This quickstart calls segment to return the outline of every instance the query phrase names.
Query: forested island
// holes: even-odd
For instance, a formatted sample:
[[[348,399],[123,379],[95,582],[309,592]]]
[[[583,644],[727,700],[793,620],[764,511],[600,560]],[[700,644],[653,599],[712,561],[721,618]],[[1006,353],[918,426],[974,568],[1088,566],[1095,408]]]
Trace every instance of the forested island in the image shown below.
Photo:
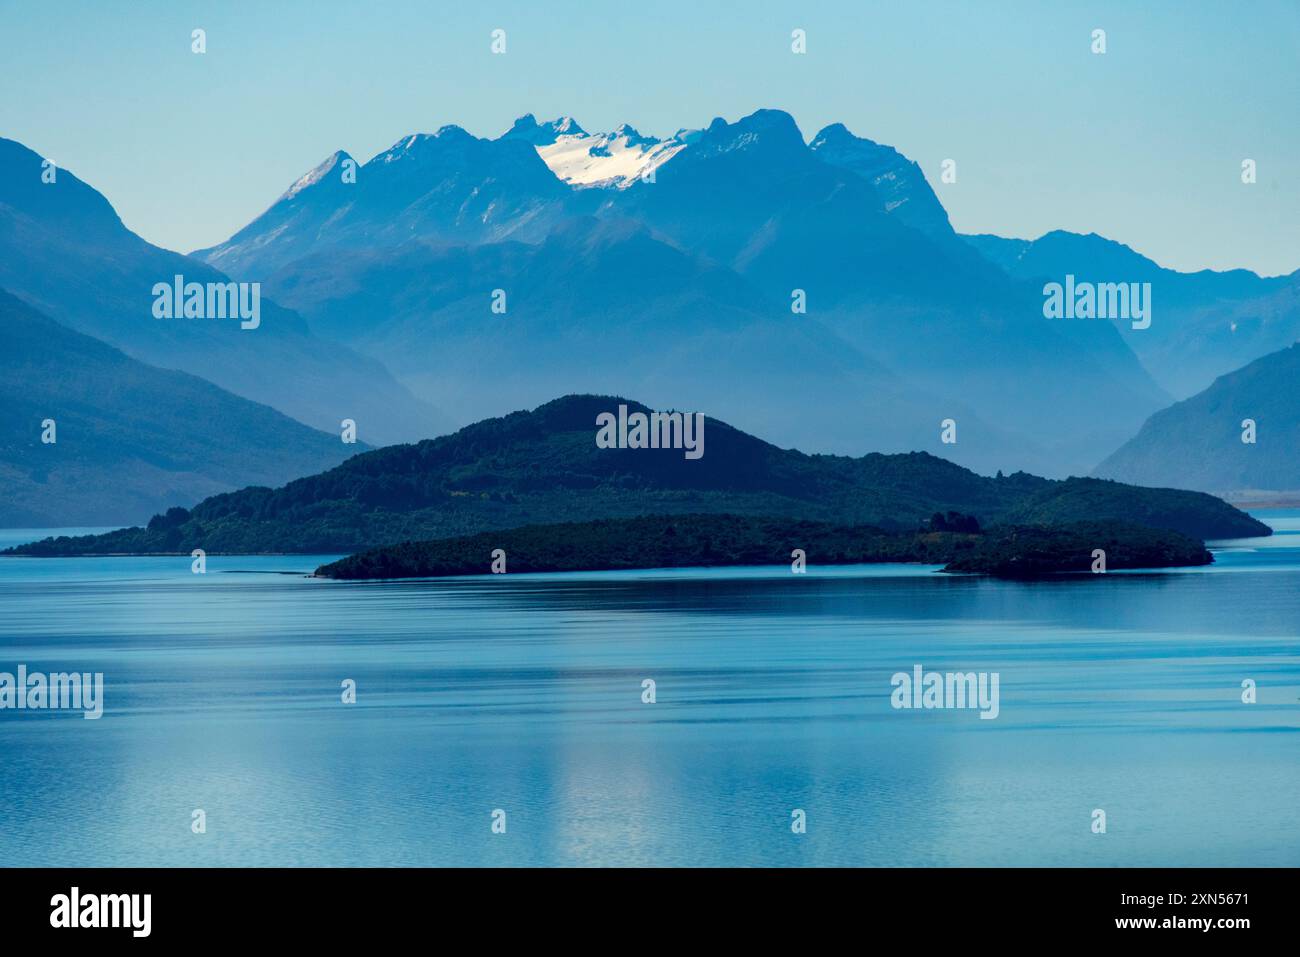
[[[983,476],[925,452],[860,456],[813,455],[777,447],[715,419],[707,419],[707,454],[695,461],[672,449],[601,449],[595,442],[597,416],[622,404],[647,413],[647,407],[617,396],[566,396],[534,409],[479,422],[440,438],[364,452],[331,469],[276,488],[251,487],[210,497],[190,509],[174,507],[142,526],[89,536],[51,538],[10,549],[9,554],[44,556],[133,554],[258,553],[341,554],[409,542],[440,540],[539,525],[557,526],[645,516],[722,515],[814,522],[840,527],[869,526],[893,537],[887,550],[900,548],[937,513],[971,515],[982,525],[1056,527],[1081,522],[1113,522],[1178,532],[1197,540],[1271,535],[1269,527],[1215,497],[1198,492],[1136,486],[1089,478],[1050,480],[1021,472]]]
[[[316,569],[317,576],[344,580],[426,578],[486,574],[493,570],[511,573],[594,571],[697,567],[841,565],[892,562],[942,564],[945,571],[979,573],[1008,578],[1033,578],[1056,574],[1093,572],[1098,548],[1105,553],[1105,569],[1207,565],[1214,560],[1202,543],[1179,533],[1120,523],[1090,522],[1056,527],[1002,526],[983,531],[973,517],[951,513],[934,515],[926,527],[906,534],[873,527],[728,515],[651,516],[532,526],[448,539],[402,543],[364,551]]]

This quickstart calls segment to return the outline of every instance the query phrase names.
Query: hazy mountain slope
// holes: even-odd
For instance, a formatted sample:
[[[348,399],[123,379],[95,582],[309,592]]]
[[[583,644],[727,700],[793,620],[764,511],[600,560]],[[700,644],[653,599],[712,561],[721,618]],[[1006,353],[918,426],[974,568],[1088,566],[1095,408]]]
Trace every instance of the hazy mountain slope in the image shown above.
[[[1058,476],[1083,471],[1167,400],[1111,325],[1103,324],[1052,325],[1043,319],[1038,291],[994,268],[951,232],[935,210],[938,202],[918,168],[896,153],[842,130],[825,129],[808,148],[791,116],[780,111],[760,111],[731,124],[718,119],[657,171],[655,183],[635,183],[611,200],[611,209],[638,217],[682,247],[697,249],[734,267],[776,310],[788,310],[793,289],[805,291],[809,316],[919,390],[959,402],[1004,433],[1026,437],[1020,452],[999,460],[1011,467],[1031,466]],[[901,212],[911,204],[920,216]]]
[[[1112,323],[1053,323],[1043,318],[1039,291],[1009,278],[953,237],[927,235],[885,211],[885,201],[874,186],[848,168],[823,161],[817,151],[808,149],[791,117],[779,111],[760,111],[733,124],[717,119],[697,140],[657,171],[656,183],[634,183],[612,202],[686,248],[696,249],[733,267],[777,308],[789,305],[792,289],[806,291],[809,313],[878,362],[926,391],[958,397],[984,420],[1052,450],[1052,474],[1083,471],[1169,398],[1149,377]]]
[[[299,180],[270,211],[204,257],[266,278],[273,294],[302,312],[315,330],[361,348],[393,367],[415,390],[462,422],[576,389],[634,393],[663,405],[704,404],[789,444],[840,450],[932,448],[941,420],[958,420],[958,445],[935,449],[981,469],[1032,467],[1056,476],[1085,472],[1169,401],[1111,323],[1053,323],[1043,318],[1039,288],[1009,276],[956,235],[920,168],[898,152],[830,125],[808,144],[789,113],[763,110],[660,141],[624,126],[610,134],[589,134],[569,117],[543,124],[525,115],[497,141],[480,140],[452,126],[433,136],[410,136],[362,167],[353,185],[341,183],[335,159]],[[592,218],[643,225],[652,241],[738,280],[722,301],[695,289],[696,273],[657,271],[665,256],[558,254],[552,249],[490,248],[507,239],[572,248],[577,231],[591,231],[593,248],[609,242]],[[656,354],[629,363],[608,357],[628,345],[633,330]],[[484,309],[493,289],[505,290],[515,322],[506,325]],[[795,294],[806,298],[807,314],[790,312]],[[647,335],[653,321],[675,329]],[[775,403],[778,387],[791,399]]]
[[[137,523],[170,506],[186,506],[210,495],[252,484],[276,484],[335,465],[365,447],[343,444],[339,436],[315,431],[270,408],[232,395],[194,376],[148,366],[99,341],[56,323],[0,290],[0,405],[4,410],[0,441],[0,526],[53,527]],[[41,443],[43,421],[55,420],[55,443]]]
[[[0,139],[0,285],[56,320],[108,342],[143,362],[197,374],[232,392],[266,404],[318,428],[336,432],[343,418],[357,420],[360,439],[377,443],[439,434],[447,421],[395,382],[378,362],[313,335],[299,317],[262,297],[260,328],[241,329],[238,321],[209,319],[157,319],[152,314],[154,284],[182,274],[188,282],[222,282],[227,278],[205,263],[154,247],[126,229],[104,197],[66,170],[59,170],[54,184],[41,183],[41,157],[13,141]]]
[[[306,316],[313,328],[381,359],[417,392],[462,423],[574,390],[638,394],[660,405],[708,407],[787,444],[841,451],[930,449],[985,470],[1031,467],[1055,475],[1085,472],[1167,401],[1110,324],[1048,324],[1037,290],[1006,275],[955,235],[920,169],[897,152],[830,126],[808,146],[788,113],[764,110],[659,142],[624,127],[612,134],[588,134],[568,117],[546,124],[524,116],[498,141],[483,141],[450,127],[433,137],[409,137],[359,170],[357,184],[342,184],[332,163],[300,180],[270,212],[206,255],[211,262],[238,262],[265,275],[271,293]],[[958,445],[938,445],[939,423],[958,421]],[[508,295],[508,318],[487,311],[495,288]],[[807,297],[807,315],[790,311],[795,289]],[[643,226],[644,237],[623,236],[625,220]],[[631,174],[653,163],[654,182]],[[404,163],[421,176],[397,176]]]
[[[412,445],[395,446],[360,455],[327,472],[275,489],[253,488],[208,499],[165,529],[134,529],[97,537],[42,542],[15,550],[25,555],[138,551],[184,551],[193,547],[229,552],[276,551],[307,552],[351,551],[409,540],[441,538],[526,525],[655,514],[718,513],[777,516],[912,530],[936,512],[960,511],[989,524],[1021,507],[1031,506],[1038,522],[1049,524],[1083,521],[1170,521],[1168,528],[1197,536],[1268,534],[1268,528],[1216,498],[1192,492],[1142,489],[1096,480],[1051,481],[1023,474],[988,479],[926,453],[849,458],[785,451],[709,417],[705,420],[703,457],[689,461],[681,449],[600,449],[596,443],[596,416],[626,403],[631,411],[648,411],[643,405],[609,396],[567,396],[533,410],[477,423],[449,436]]]
[[[934,239],[955,238],[947,213],[938,199],[919,166],[895,149],[852,134],[843,124],[837,123],[823,128],[808,145],[825,162],[851,170],[871,184],[884,205],[884,211]]]
[[[840,452],[929,450],[990,471],[1032,457],[1032,442],[989,425],[965,404],[917,388],[867,358],[815,318],[773,307],[733,272],[658,241],[632,220],[574,220],[537,245],[506,243],[467,248],[410,243],[396,250],[359,254],[342,263],[327,254],[300,261],[274,278],[275,288],[325,334],[342,337],[385,362],[415,390],[462,422],[535,404],[572,389],[604,394],[633,389],[657,406],[713,410],[740,426],[764,433],[781,444]],[[957,415],[963,424],[957,447],[940,444],[940,421]],[[491,289],[505,282],[506,313],[491,312]],[[373,317],[365,328],[355,324],[358,314]]]
[[[263,278],[306,254],[340,247],[347,256],[358,250],[391,247],[414,237],[430,240],[477,243],[507,239],[540,239],[565,212],[570,190],[550,172],[531,144],[519,139],[480,140],[457,126],[445,126],[435,133],[408,135],[355,170],[355,183],[343,182],[342,161],[350,157],[338,152],[300,179],[265,212],[223,244],[191,254],[240,278]]]
[[[1094,474],[1124,481],[1221,492],[1249,490],[1300,491],[1300,343],[1256,360],[1238,371],[1219,377],[1208,389],[1153,415],[1136,435],[1102,463]],[[1242,442],[1244,419],[1253,419],[1256,424],[1255,444]]]
[[[1032,281],[1040,288],[1044,281],[1062,282],[1069,273],[1079,282],[1151,282],[1152,318],[1151,328],[1135,330],[1127,323],[1118,323],[1118,329],[1152,375],[1175,397],[1185,397],[1205,388],[1217,377],[1300,339],[1300,273],[1267,279],[1247,270],[1179,272],[1162,267],[1123,244],[1095,235],[1054,231],[1032,241],[981,235],[963,237],[975,248],[1014,277]]]

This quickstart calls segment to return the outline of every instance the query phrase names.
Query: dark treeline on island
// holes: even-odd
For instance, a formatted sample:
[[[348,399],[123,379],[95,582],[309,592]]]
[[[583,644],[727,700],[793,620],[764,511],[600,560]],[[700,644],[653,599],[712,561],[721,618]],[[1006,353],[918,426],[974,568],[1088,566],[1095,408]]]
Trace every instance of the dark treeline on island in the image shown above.
[[[1006,578],[1031,578],[1064,573],[1090,573],[1113,570],[1209,565],[1214,558],[1203,542],[1176,532],[1117,522],[1080,522],[1058,526],[1000,526],[979,537],[972,548],[954,553],[944,571],[981,573]]]
[[[365,551],[318,568],[315,575],[344,580],[422,578],[487,574],[495,559],[506,573],[562,572],[733,566],[792,566],[797,559],[811,566],[892,562],[945,564],[945,570],[1027,578],[1059,573],[1089,573],[1095,565],[1095,549],[1105,550],[1105,569],[1207,565],[1213,559],[1202,543],[1176,533],[1117,523],[1082,523],[1048,529],[1007,525],[983,531],[972,517],[934,515],[929,528],[903,534],[869,526],[842,526],[819,522],[723,515],[658,516],[533,526],[442,540],[410,542]]]
[[[1222,501],[1200,492],[1145,488],[1097,479],[1048,480],[1021,472],[989,478],[923,452],[845,457],[784,450],[708,417],[704,456],[687,460],[680,449],[599,448],[595,442],[597,416],[626,404],[634,411],[648,412],[645,406],[621,398],[586,395],[560,398],[533,410],[482,421],[440,438],[361,453],[336,467],[276,488],[253,487],[210,497],[191,509],[173,508],[142,526],[94,536],[52,538],[11,549],[10,554],[45,556],[92,554],[186,554],[198,547],[210,553],[351,553],[401,542],[454,538],[501,530],[653,515],[720,514],[872,527],[894,535],[910,536],[936,513],[972,516],[982,527],[1017,525],[1056,526],[1086,521],[1117,522],[1175,531],[1197,539],[1268,536],[1268,527]]]

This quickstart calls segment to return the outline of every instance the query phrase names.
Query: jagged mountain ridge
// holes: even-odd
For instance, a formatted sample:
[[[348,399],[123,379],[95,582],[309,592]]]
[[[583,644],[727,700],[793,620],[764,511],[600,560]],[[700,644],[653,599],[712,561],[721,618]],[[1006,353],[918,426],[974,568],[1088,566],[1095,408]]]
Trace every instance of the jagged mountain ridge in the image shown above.
[[[795,370],[806,385],[793,392],[772,434],[782,442],[851,452],[932,448],[944,418],[970,422],[969,442],[937,450],[984,470],[1031,466],[1053,476],[1086,471],[1168,401],[1111,325],[1051,326],[1041,316],[1041,297],[957,237],[918,166],[892,150],[832,125],[807,142],[790,116],[778,110],[761,110],[733,123],[721,119],[661,142],[624,127],[612,135],[589,134],[568,118],[545,124],[525,116],[499,139],[478,139],[456,128],[408,138],[360,167],[351,186],[315,180],[283,199],[225,243],[197,254],[235,272],[252,270],[318,329],[381,359],[430,402],[446,403],[449,392],[468,399],[456,421],[545,400],[569,374],[569,388],[630,392],[683,406],[692,400],[668,394],[685,373],[664,380],[661,393],[632,366],[602,367],[587,357],[629,349],[601,299],[553,295],[548,303],[529,298],[537,289],[636,287],[642,266],[613,248],[597,265],[613,272],[579,276],[577,262],[549,259],[553,282],[531,285],[550,239],[592,222],[631,220],[703,268],[732,272],[750,292],[726,304],[730,314],[749,313],[720,340],[710,330],[717,304],[662,283],[639,303],[644,316],[674,315],[676,330],[700,329],[698,347],[650,348],[649,376],[682,353],[712,349],[738,358],[731,371],[714,369],[708,403],[732,419],[757,427],[745,414],[774,405],[762,392],[772,367],[755,342],[780,350],[789,340],[770,325],[802,323],[838,361]],[[558,317],[557,301],[570,310],[562,344],[550,344],[547,363],[523,363],[524,343],[549,333],[514,322],[515,349],[485,306],[495,288],[509,294],[511,314]],[[851,398],[833,384],[845,363],[885,370],[920,401],[905,400],[906,414],[862,412],[874,395],[900,392],[868,386]],[[456,349],[468,349],[481,382],[494,347],[501,349],[498,385],[510,395],[483,406],[455,366]],[[575,152],[587,157],[568,183],[547,164],[562,152],[569,172]],[[840,410],[848,420],[839,438],[812,428]],[[639,157],[665,155],[650,182],[640,176]],[[394,172],[412,151],[426,155],[406,178]],[[439,264],[457,256],[466,262],[459,280]],[[791,313],[792,299],[805,296],[807,313]],[[608,236],[593,228],[593,244]]]
[[[14,141],[0,138],[0,286],[57,321],[114,346],[144,363],[198,375],[233,393],[270,406],[313,427],[335,432],[344,417],[356,420],[363,440],[379,443],[426,436],[444,430],[447,420],[396,382],[378,360],[358,354],[345,345],[315,336],[300,316],[278,304],[262,289],[259,327],[244,330],[236,319],[156,318],[152,291],[156,283],[172,283],[178,274],[188,282],[225,283],[229,277],[201,261],[155,247],[127,229],[105,197],[67,170],[59,169],[53,182],[44,182],[41,156]],[[333,177],[322,176],[317,186],[327,187]]]
[[[1300,338],[1300,270],[1287,276],[1262,277],[1248,270],[1180,272],[1162,267],[1126,245],[1093,233],[1084,235],[1056,229],[1033,241],[984,235],[965,236],[966,241],[1013,277],[1038,282],[1062,282],[1068,273],[1078,282],[1151,283],[1152,321],[1148,329],[1133,329],[1130,324],[1119,324],[1121,334],[1156,380],[1176,398],[1186,398],[1205,389],[1216,379],[1261,357],[1287,347]]]

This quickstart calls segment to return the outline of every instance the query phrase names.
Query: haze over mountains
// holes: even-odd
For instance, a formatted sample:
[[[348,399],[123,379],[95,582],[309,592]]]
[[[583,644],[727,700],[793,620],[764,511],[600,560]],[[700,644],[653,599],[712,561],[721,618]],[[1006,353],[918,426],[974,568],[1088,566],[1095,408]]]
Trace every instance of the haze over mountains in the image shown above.
[[[1148,375],[1111,323],[1050,324],[1042,317],[1040,290],[1010,277],[955,234],[919,167],[897,152],[832,125],[806,141],[791,117],[779,110],[764,110],[658,141],[626,126],[607,134],[588,134],[571,118],[543,124],[526,115],[498,139],[480,139],[455,126],[408,136],[357,169],[355,184],[335,174],[343,153],[327,160],[228,242],[195,254],[240,278],[259,277],[275,297],[304,314],[312,328],[381,360],[417,393],[463,422],[543,401],[564,390],[633,392],[662,407],[708,406],[742,426],[762,430],[780,444],[837,452],[926,449],[985,470],[1032,467],[1050,474],[1087,471],[1170,398]],[[959,423],[956,445],[940,443],[940,422],[950,417]],[[489,311],[497,289],[508,297],[505,315]],[[790,311],[798,296],[806,299],[806,315]]]
[[[0,352],[0,401],[6,426],[0,432],[0,527],[50,527],[141,522],[171,506],[187,506],[213,494],[253,484],[279,484],[298,476],[337,464],[365,446],[343,444],[338,435],[316,431],[268,407],[233,395],[195,376],[145,365],[102,342],[59,325],[0,289],[0,318],[4,347]],[[42,442],[43,424],[54,421],[53,443]]]
[[[172,283],[175,274],[200,283],[225,281],[225,276],[201,262],[151,245],[126,228],[106,199],[70,172],[58,169],[54,182],[42,182],[42,157],[18,143],[0,138],[0,286],[57,321],[116,346],[141,362],[196,374],[236,394],[266,404],[309,425],[337,433],[344,417],[358,421],[360,440],[379,444],[438,433],[448,422],[398,384],[378,362],[313,334],[301,318],[263,295],[259,328],[246,330],[232,320],[154,318],[152,288],[156,282]]]
[[[1188,448],[1210,456],[1234,435],[1218,407],[1268,408],[1272,441],[1282,414],[1267,390],[1294,393],[1283,360],[1243,377],[1226,376],[1267,354],[1282,353],[1300,336],[1300,274],[1266,279],[1246,271],[1175,273],[1112,240],[1057,231],[1033,241],[957,234],[920,166],[898,151],[833,124],[807,138],[784,111],[763,110],[659,139],[626,125],[592,134],[570,117],[545,122],[525,114],[498,138],[479,138],[456,126],[405,136],[364,164],[340,150],[295,181],[269,208],[226,242],[186,257],[154,247],[125,228],[107,199],[65,169],[44,183],[40,155],[0,138],[0,286],[64,327],[50,341],[66,342],[71,328],[152,367],[182,370],[229,392],[314,427],[298,431],[279,423],[236,449],[228,422],[263,422],[241,405],[188,423],[193,443],[227,459],[205,469],[181,455],[155,471],[123,464],[123,515],[104,515],[104,496],[78,497],[58,476],[43,485],[27,458],[32,422],[15,422],[6,459],[22,520],[82,521],[127,521],[161,501],[191,502],[222,487],[283,478],[328,464],[314,428],[336,435],[344,418],[356,420],[361,441],[374,445],[423,439],[573,392],[636,395],[654,407],[713,413],[780,446],[842,454],[926,451],[982,472],[1029,470],[1048,476],[1096,473],[1218,491],[1245,488],[1289,488],[1300,451],[1282,443],[1245,459],[1231,443],[1222,468],[1188,458]],[[1068,274],[1083,282],[1151,282],[1154,321],[1143,331],[1122,322],[1045,319],[1042,286]],[[178,274],[196,282],[261,282],[261,328],[243,331],[235,320],[154,318],[151,289]],[[153,381],[145,392],[162,413],[166,393]],[[120,461],[150,461],[146,442]],[[945,421],[955,421],[955,445],[940,440]],[[109,405],[105,417],[130,418],[126,406]],[[27,379],[16,373],[9,392],[20,394]],[[1186,444],[1163,434],[1177,422]],[[188,495],[177,476],[197,475]]]
[[[966,240],[1013,276],[1040,283],[1047,281],[1062,282],[1069,273],[1079,282],[1151,282],[1154,318],[1149,329],[1135,330],[1125,322],[1116,327],[1161,386],[1180,399],[1207,388],[1214,379],[1264,355],[1290,346],[1300,338],[1300,270],[1282,277],[1261,277],[1249,270],[1180,272],[1166,269],[1123,244],[1094,234],[1082,235],[1056,230],[1032,241],[984,235],[966,236]]]
[[[1209,388],[1150,417],[1137,435],[1099,465],[1094,474],[1133,483],[1222,492],[1286,492],[1295,497],[1300,491],[1300,344],[1294,344],[1217,379]],[[1242,441],[1245,434],[1254,441]]]

